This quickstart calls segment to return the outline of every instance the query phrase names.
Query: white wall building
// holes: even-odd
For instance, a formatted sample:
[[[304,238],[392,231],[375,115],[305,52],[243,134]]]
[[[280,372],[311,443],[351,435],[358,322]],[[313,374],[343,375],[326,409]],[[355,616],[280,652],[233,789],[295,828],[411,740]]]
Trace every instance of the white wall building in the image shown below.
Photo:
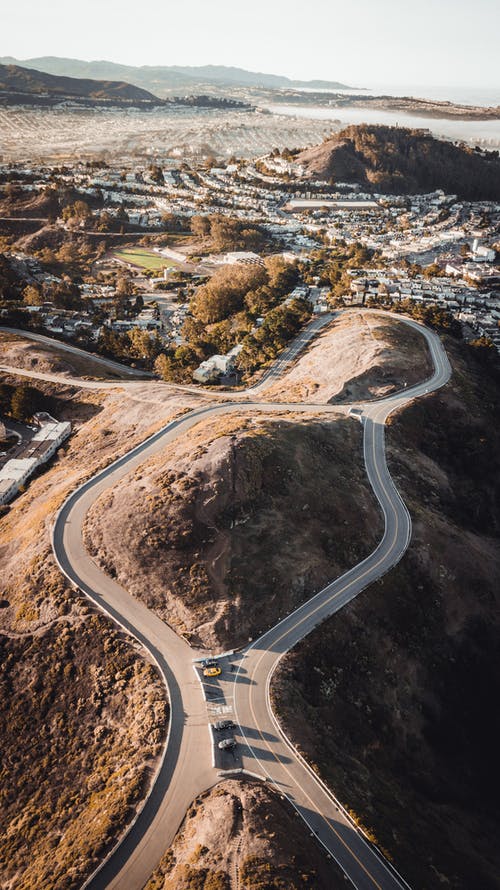
[[[0,470],[0,505],[8,503],[19,491],[36,469],[52,457],[65,439],[71,434],[71,422],[57,422],[48,415],[44,414],[39,416],[40,428],[25,446],[22,456],[8,460]]]

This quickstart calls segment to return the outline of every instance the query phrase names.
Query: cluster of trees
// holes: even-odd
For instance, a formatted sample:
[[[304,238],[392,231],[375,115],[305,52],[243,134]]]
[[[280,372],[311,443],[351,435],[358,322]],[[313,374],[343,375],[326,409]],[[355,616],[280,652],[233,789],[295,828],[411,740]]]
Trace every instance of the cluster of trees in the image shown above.
[[[190,304],[191,315],[186,321],[183,332],[185,337],[203,358],[210,354],[226,352],[239,342],[253,327],[257,318],[263,317],[291,291],[297,282],[298,272],[295,264],[287,263],[282,257],[274,256],[266,259],[263,265],[241,265],[221,267],[207,283],[198,288]]]
[[[161,166],[156,164],[152,164],[148,169],[149,176],[153,182],[159,185],[164,185],[165,181],[163,172]]]
[[[210,216],[196,215],[191,218],[191,232],[197,237],[210,240],[212,250],[218,252],[244,250],[257,252],[263,249],[267,242],[268,238],[267,234],[257,226],[253,226],[243,221],[216,214]]]
[[[338,241],[329,248],[313,251],[310,262],[302,264],[301,271],[302,277],[306,283],[312,284],[318,281],[321,286],[331,286],[333,297],[339,297],[349,292],[351,279],[347,273],[348,269],[366,269],[376,267],[380,264],[380,257],[377,252],[360,243],[355,243],[347,245],[342,241]]]
[[[416,303],[410,299],[406,299],[393,302],[389,300],[390,307],[392,311],[403,313],[442,333],[446,333],[458,338],[462,336],[461,331],[461,327],[459,323],[446,308],[439,307],[435,304]],[[367,306],[379,304],[376,299],[370,298],[367,302]],[[385,306],[389,305],[386,299],[382,304]]]
[[[275,358],[291,339],[296,336],[302,327],[310,318],[312,309],[311,304],[305,299],[294,299],[288,304],[274,308],[267,314],[262,325],[244,338],[243,343],[243,348],[237,360],[237,367],[246,374],[251,374],[262,365]]]
[[[376,125],[348,126],[317,149],[312,150],[311,169],[323,178],[341,181],[355,181],[376,192],[395,194],[423,193],[441,189],[467,200],[498,200],[500,196],[500,160],[498,152],[483,152],[435,138],[422,130]]]
[[[304,300],[294,300],[286,305],[280,305],[297,283],[298,273],[296,265],[287,263],[282,257],[268,257],[262,265],[221,267],[207,283],[198,289],[190,305],[191,313],[184,324],[183,333],[187,343],[158,357],[155,363],[155,370],[164,379],[179,382],[191,381],[193,371],[204,359],[216,353],[225,354],[238,343],[244,344],[237,366],[244,373],[251,373],[264,363],[272,359],[300,329],[311,314],[311,304]],[[264,319],[257,325],[258,318]]]
[[[18,276],[8,258],[2,253],[0,253],[0,299],[17,299],[19,295],[19,285]]]
[[[107,357],[126,363],[138,364],[142,367],[149,369],[153,367],[154,362],[163,350],[162,342],[156,333],[152,333],[135,327],[124,333],[117,332],[103,325],[97,343],[97,349],[99,353]]]
[[[21,421],[28,421],[36,412],[43,411],[51,413],[54,409],[54,399],[33,386],[27,384],[13,385],[5,383],[0,383],[0,414],[11,417],[16,420]]]
[[[268,312],[263,323],[260,327],[247,330],[246,334],[239,328],[237,341],[242,342],[243,348],[237,359],[236,367],[245,376],[250,375],[264,364],[274,359],[292,338],[296,336],[302,327],[310,318],[312,309],[311,304],[305,299],[295,299],[286,305],[278,306]],[[199,340],[195,345],[183,345],[159,355],[154,364],[155,372],[165,380],[176,382],[192,382],[192,373],[204,357],[202,344]],[[224,351],[234,345],[233,338],[226,342]]]
[[[281,256],[274,256],[266,259],[263,264],[221,266],[207,283],[198,289],[190,307],[193,317],[204,324],[217,323],[244,310],[252,317],[259,317],[279,302],[296,284],[298,277],[297,266],[293,263],[287,263]]]
[[[41,305],[45,302],[52,302],[57,308],[64,309],[77,309],[81,308],[81,296],[79,288],[68,276],[64,276],[60,281],[49,281],[45,282],[41,285],[35,283],[31,283],[25,286],[22,292],[22,296],[23,302],[27,305]]]
[[[71,224],[87,223],[92,217],[92,212],[87,202],[83,200],[78,200],[73,203],[67,204],[63,209],[61,215],[64,222]]]

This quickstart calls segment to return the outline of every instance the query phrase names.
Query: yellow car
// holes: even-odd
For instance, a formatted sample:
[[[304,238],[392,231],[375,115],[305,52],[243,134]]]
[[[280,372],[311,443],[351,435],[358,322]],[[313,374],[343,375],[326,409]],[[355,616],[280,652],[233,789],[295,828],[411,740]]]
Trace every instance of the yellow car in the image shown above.
[[[219,676],[222,672],[221,668],[218,666],[210,666],[212,667],[208,667],[203,670],[203,675],[206,677],[210,677],[210,678]]]

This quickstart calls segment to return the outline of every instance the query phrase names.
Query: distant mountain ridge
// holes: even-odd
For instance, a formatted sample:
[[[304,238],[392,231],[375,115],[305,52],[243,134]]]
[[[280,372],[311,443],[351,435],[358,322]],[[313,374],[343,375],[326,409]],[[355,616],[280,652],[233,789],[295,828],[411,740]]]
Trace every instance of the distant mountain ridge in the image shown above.
[[[0,93],[39,97],[47,95],[53,98],[75,98],[127,102],[153,102],[157,99],[152,93],[123,81],[86,79],[55,75],[33,69],[29,69],[12,64],[0,64]]]
[[[49,74],[15,65],[4,65],[0,63],[0,106],[35,106],[50,107],[68,102],[85,107],[109,107],[128,108],[135,107],[144,110],[152,110],[159,107],[185,106],[195,108],[222,109],[235,111],[253,111],[254,107],[250,103],[224,95],[218,96],[194,94],[159,98],[150,92],[123,81],[103,80],[69,77]]]
[[[104,60],[86,61],[48,56],[21,60],[10,57],[0,58],[0,63],[6,65],[16,65],[58,76],[123,81],[161,96],[172,90],[183,88],[193,90],[199,85],[213,85],[230,88],[240,87],[274,89],[302,88],[317,89],[350,89],[342,83],[319,80],[306,81],[294,80],[284,76],[253,72],[238,68],[214,65],[200,66],[129,66]]]

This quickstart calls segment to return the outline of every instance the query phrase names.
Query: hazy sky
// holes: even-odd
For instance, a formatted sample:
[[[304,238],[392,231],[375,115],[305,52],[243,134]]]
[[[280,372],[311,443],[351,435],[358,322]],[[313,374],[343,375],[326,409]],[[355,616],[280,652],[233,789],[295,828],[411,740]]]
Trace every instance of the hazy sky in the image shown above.
[[[105,59],[134,65],[149,64],[225,64],[294,77],[339,80],[358,87],[383,84],[423,84],[500,87],[500,64],[498,56],[498,36],[500,32],[500,0],[369,0],[203,0],[71,0],[0,0],[0,54],[24,58],[51,54],[84,59]]]

